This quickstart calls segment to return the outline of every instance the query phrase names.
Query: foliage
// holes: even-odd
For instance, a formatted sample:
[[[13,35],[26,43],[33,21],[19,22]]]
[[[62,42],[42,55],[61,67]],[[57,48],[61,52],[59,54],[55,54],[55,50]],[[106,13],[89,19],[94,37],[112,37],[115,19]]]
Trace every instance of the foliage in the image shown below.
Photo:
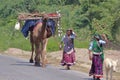
[[[103,34],[103,33],[107,34],[110,40],[114,41],[118,41],[120,42],[120,19],[120,0],[5,0],[1,0],[0,5],[0,28],[0,38],[1,36],[0,45],[0,50],[2,50],[6,49],[10,47],[14,47],[21,48],[26,50],[30,50],[30,46],[29,41],[24,39],[23,36],[20,31],[16,31],[14,30],[14,26],[17,20],[18,13],[23,12],[32,12],[36,10],[40,12],[56,12],[54,11],[60,10],[62,15],[61,22],[61,26],[63,29],[64,32],[67,28],[72,28],[77,35],[78,40],[75,41],[76,48],[77,47],[87,47],[88,42],[92,34],[97,33]],[[48,51],[57,50],[59,50],[58,49],[57,45],[52,44],[54,43],[58,44],[60,40],[58,37],[57,41],[54,41],[54,38],[51,38],[48,44]],[[79,45],[80,43],[81,45],[81,46]],[[4,38],[3,36],[4,34]]]

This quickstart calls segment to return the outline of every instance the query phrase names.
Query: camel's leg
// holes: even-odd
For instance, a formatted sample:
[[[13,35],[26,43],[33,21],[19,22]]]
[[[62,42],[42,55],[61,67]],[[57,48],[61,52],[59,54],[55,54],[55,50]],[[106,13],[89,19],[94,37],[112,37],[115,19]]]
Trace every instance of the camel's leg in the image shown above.
[[[36,43],[35,44],[35,66],[40,66],[40,52],[41,54],[40,49],[40,43],[38,42]]]
[[[33,36],[32,32],[30,32],[30,38],[31,48],[32,52],[31,57],[29,61],[31,63],[35,62],[33,60],[34,47]]]
[[[42,42],[41,46],[42,48],[41,56],[42,58],[42,67],[45,67],[47,62],[46,54],[46,50],[48,39],[44,39]]]
[[[34,43],[31,43],[31,48],[32,52],[31,57],[29,61],[31,63],[35,62],[33,60],[33,59],[34,47]]]

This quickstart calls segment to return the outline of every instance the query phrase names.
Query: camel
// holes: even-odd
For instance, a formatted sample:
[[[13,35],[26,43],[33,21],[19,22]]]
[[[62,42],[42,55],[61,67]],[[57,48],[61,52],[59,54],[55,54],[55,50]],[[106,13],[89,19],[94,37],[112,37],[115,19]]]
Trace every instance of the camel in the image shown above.
[[[47,63],[46,50],[48,39],[52,36],[52,32],[51,32],[49,27],[47,27],[47,20],[49,19],[48,14],[47,18],[45,15],[42,19],[43,21],[36,24],[34,28],[35,29],[30,30],[30,40],[32,53],[29,61],[31,63],[33,63],[35,59],[35,67],[36,66],[40,66],[45,67]],[[56,12],[57,16],[59,16],[58,18],[50,18],[55,21],[55,28],[58,24],[59,25],[60,15],[57,13]],[[34,52],[35,50],[35,57],[33,60],[34,54],[33,56]],[[55,30],[56,32],[56,27]]]

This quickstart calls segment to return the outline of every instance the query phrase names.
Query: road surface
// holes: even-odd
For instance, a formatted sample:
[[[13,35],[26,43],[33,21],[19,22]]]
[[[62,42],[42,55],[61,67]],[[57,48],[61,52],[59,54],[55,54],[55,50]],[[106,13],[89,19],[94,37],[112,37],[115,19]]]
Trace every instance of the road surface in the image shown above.
[[[48,66],[46,68],[36,67],[35,68],[34,64],[29,63],[27,60],[23,59],[10,56],[5,55],[1,55],[0,53],[0,80],[90,80],[92,79],[88,76],[89,75],[81,72],[79,72],[72,70],[65,70],[58,67],[54,67],[50,65],[46,65]]]

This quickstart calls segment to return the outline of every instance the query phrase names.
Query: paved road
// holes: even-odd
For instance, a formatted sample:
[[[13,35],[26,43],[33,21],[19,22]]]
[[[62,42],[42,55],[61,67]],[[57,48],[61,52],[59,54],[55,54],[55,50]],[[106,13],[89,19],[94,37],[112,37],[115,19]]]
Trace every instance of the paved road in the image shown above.
[[[46,68],[36,67],[35,68],[34,64],[29,63],[27,60],[13,57],[10,56],[0,55],[0,80],[91,80],[89,76],[88,75],[84,73],[71,70],[64,70],[60,68],[51,66],[49,64]]]

